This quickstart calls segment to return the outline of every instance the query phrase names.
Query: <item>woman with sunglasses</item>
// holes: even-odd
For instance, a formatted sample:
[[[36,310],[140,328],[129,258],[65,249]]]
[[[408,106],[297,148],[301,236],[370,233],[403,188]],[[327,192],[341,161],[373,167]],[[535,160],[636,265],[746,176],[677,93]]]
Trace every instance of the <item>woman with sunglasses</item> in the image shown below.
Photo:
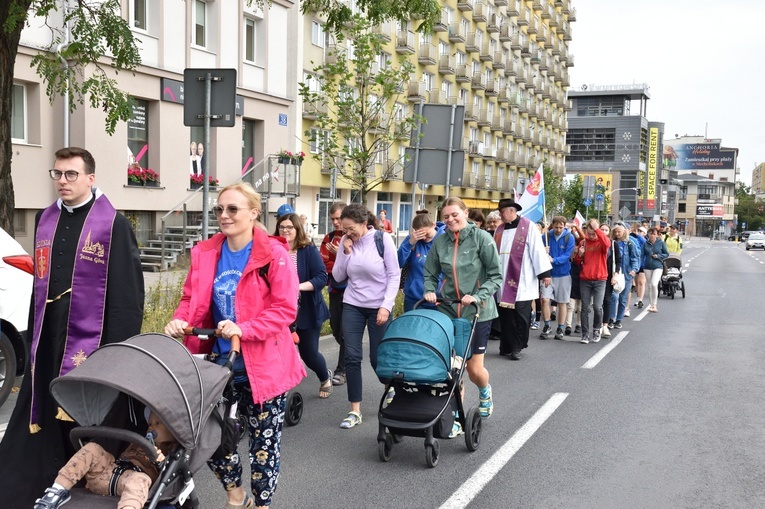
[[[236,451],[218,460],[209,460],[208,464],[227,492],[227,509],[240,509],[269,505],[277,485],[280,461],[280,443],[286,403],[286,393],[300,383],[306,373],[293,342],[289,326],[296,319],[299,290],[298,277],[283,239],[270,238],[258,220],[261,209],[261,196],[246,182],[223,187],[214,208],[221,232],[208,239],[199,242],[190,250],[191,266],[183,288],[183,295],[172,319],[165,328],[165,333],[173,337],[182,338],[185,327],[218,328],[220,336],[210,341],[203,341],[195,336],[184,337],[184,343],[192,353],[208,353],[217,362],[225,362],[230,350],[231,338],[238,335],[241,339],[241,354],[233,365],[234,379],[232,395],[248,423],[252,498],[243,490],[241,456]]]
[[[327,272],[318,249],[311,241],[303,228],[301,218],[293,212],[279,217],[274,234],[285,239],[289,247],[289,253],[297,270],[300,290],[300,298],[297,318],[295,325],[299,340],[298,347],[300,356],[308,368],[315,372],[320,381],[319,398],[328,398],[332,392],[332,373],[328,368],[324,357],[319,350],[319,338],[322,325],[329,317],[329,312],[322,295],[322,290],[327,282]]]

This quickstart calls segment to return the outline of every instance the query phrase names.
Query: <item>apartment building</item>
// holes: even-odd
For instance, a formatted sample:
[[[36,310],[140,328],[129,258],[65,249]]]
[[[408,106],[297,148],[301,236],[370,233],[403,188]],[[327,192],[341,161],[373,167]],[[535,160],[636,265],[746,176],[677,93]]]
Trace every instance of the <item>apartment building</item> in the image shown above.
[[[299,113],[295,104],[298,62],[302,49],[302,17],[296,4],[288,0],[272,0],[268,9],[262,11],[241,0],[122,0],[122,15],[128,20],[139,45],[143,64],[134,72],[122,72],[117,77],[120,87],[136,98],[133,120],[119,124],[113,136],[104,133],[104,112],[81,104],[68,120],[61,97],[49,104],[44,85],[29,64],[36,53],[50,47],[52,35],[41,19],[32,18],[23,33],[15,66],[12,128],[13,156],[13,177],[16,199],[15,228],[18,240],[31,252],[35,213],[57,199],[47,173],[56,150],[64,145],[67,130],[70,145],[86,147],[97,161],[96,182],[118,209],[134,221],[140,241],[144,242],[158,231],[161,219],[180,221],[181,210],[201,210],[201,193],[193,190],[189,175],[208,158],[210,175],[224,185],[234,182],[253,168],[260,176],[252,180],[263,192],[270,180],[261,176],[266,173],[282,181],[270,156],[284,146],[294,146],[295,133],[300,129]],[[184,126],[184,70],[188,68],[236,69],[236,106],[234,127],[218,127],[211,130],[209,151],[201,153],[199,148],[203,141],[203,128]],[[152,187],[129,181],[127,167],[134,162],[159,174],[158,181]],[[275,210],[288,193],[298,194],[294,186],[268,200],[269,210]],[[61,16],[48,19],[53,26],[62,26]]]
[[[736,230],[734,210],[735,204],[735,183],[725,178],[717,179],[691,172],[680,176],[681,184],[679,188],[677,208],[674,222],[685,236],[699,236],[722,239],[726,238]]]
[[[384,53],[389,56],[404,55],[417,69],[399,100],[400,111],[411,113],[418,104],[456,104],[464,106],[465,113],[461,146],[455,148],[466,151],[461,187],[451,187],[449,194],[463,197],[470,208],[494,209],[499,198],[525,186],[525,182],[543,162],[562,175],[567,151],[566,140],[569,76],[568,68],[575,64],[568,45],[572,38],[571,25],[576,19],[576,11],[568,0],[443,0],[440,19],[430,34],[416,33],[417,21],[382,24],[374,29],[386,43]],[[355,196],[349,185],[339,178],[332,196],[331,169],[323,161],[320,146],[309,142],[303,134],[311,129],[316,115],[312,104],[302,104],[302,149],[308,156],[301,169],[301,195],[296,201],[297,208],[304,211],[318,223],[320,234],[328,229],[327,211],[329,204],[337,198],[350,202]],[[413,208],[420,206],[420,199],[412,205],[412,183],[397,178],[385,182],[366,196],[369,207],[377,210],[386,209],[397,231],[408,231]],[[327,57],[327,46],[337,43],[323,32],[319,14],[306,15],[304,27],[303,75],[310,73],[318,62]],[[445,185],[418,186],[417,193],[425,207],[433,212],[446,193]],[[389,160],[398,160],[408,143],[403,141],[391,147],[391,153],[381,159],[375,171],[378,176]],[[350,49],[352,42],[341,42]]]

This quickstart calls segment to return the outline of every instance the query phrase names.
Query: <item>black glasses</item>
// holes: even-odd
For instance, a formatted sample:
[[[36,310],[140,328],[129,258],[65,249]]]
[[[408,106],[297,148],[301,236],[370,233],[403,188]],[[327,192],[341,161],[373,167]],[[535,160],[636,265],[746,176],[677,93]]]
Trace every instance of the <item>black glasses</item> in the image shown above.
[[[219,217],[222,215],[224,210],[225,210],[229,217],[234,217],[241,210],[247,210],[251,208],[239,207],[235,205],[228,205],[224,208],[224,207],[220,205],[216,205],[212,209],[215,215]]]
[[[63,174],[67,182],[73,182],[77,180],[80,174],[79,172],[73,170],[63,171],[57,170],[52,168],[49,172],[50,178],[55,181],[61,180],[60,179]]]
[[[281,231],[291,231],[295,229],[296,228],[292,225],[279,225],[278,228]]]

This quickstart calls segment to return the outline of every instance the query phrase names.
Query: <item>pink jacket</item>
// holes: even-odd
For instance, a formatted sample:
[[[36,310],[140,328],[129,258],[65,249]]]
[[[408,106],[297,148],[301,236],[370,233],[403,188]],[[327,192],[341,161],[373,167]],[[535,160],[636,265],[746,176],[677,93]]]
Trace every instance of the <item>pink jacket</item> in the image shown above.
[[[236,323],[242,329],[241,348],[255,403],[260,403],[273,398],[297,386],[307,374],[292,339],[289,326],[296,319],[299,282],[293,263],[286,249],[284,240],[271,237],[257,227],[253,229],[253,243],[251,255],[237,287],[235,303]],[[208,240],[197,243],[191,251],[191,266],[184,285],[182,298],[172,318],[187,321],[190,327],[215,328],[212,316],[212,302],[213,282],[225,235],[217,234]],[[213,340],[201,340],[195,336],[186,336],[183,342],[192,353],[209,353],[213,345]],[[269,263],[267,275],[270,287],[259,273],[259,269]]]

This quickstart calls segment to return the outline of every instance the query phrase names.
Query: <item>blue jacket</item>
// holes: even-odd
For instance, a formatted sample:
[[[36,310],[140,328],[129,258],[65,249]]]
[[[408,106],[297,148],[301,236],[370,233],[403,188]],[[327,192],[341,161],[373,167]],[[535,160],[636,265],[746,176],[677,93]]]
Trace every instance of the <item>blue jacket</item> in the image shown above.
[[[307,329],[319,327],[329,318],[329,312],[322,295],[322,290],[327,283],[327,274],[325,266],[317,248],[313,244],[297,250],[297,268],[299,283],[310,281],[314,287],[314,291],[300,291],[300,304],[297,316],[296,325],[298,329]]]
[[[643,246],[646,242],[646,238],[638,234],[629,233],[630,238],[635,244],[638,249],[640,261],[640,268],[644,268],[642,250]]]
[[[630,278],[633,277],[629,275],[630,271],[638,272],[641,264],[641,254],[640,249],[638,246],[638,241],[633,239],[631,236],[625,241],[619,241],[620,251],[621,249],[622,271],[626,278]]]
[[[662,269],[663,265],[662,261],[669,255],[666,245],[659,237],[652,245],[647,240],[643,247],[642,253],[643,257],[643,263],[645,270],[651,270]],[[658,255],[658,258],[653,258],[653,254]]]
[[[563,232],[556,242],[553,230],[547,233],[546,245],[549,246],[549,256],[552,257],[552,266],[551,277],[557,278],[570,275],[571,269],[571,265],[570,258],[575,246],[575,238],[567,228],[564,228]]]
[[[436,231],[436,235],[429,243],[422,240],[418,241],[413,247],[409,241],[409,234],[404,240],[398,249],[398,262],[401,269],[408,265],[408,272],[403,288],[405,296],[414,300],[419,300],[423,298],[424,290],[424,268],[428,254],[436,238],[445,231],[445,224],[439,221],[435,225]]]

